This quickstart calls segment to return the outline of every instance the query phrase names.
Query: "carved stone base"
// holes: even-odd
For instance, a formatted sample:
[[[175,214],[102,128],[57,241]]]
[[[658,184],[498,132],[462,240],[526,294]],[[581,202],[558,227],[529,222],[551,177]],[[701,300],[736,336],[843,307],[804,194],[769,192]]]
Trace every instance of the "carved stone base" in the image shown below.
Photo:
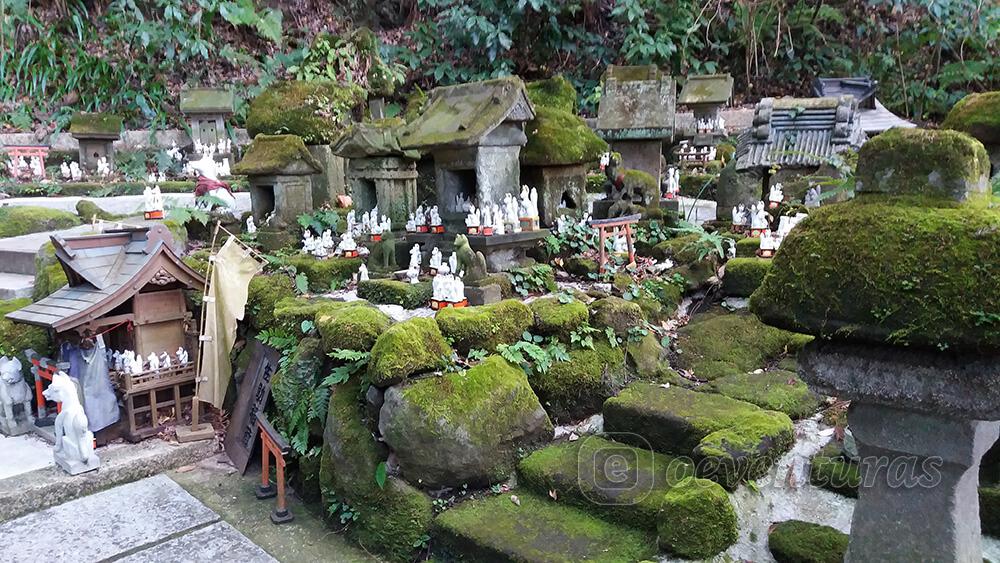
[[[465,294],[470,305],[475,306],[485,305],[499,302],[501,299],[501,291],[499,286],[494,284],[479,287],[465,285]]]
[[[33,420],[22,418],[16,419],[12,426],[6,419],[0,418],[0,433],[10,437],[17,436],[32,432],[34,427]]]
[[[100,466],[100,459],[94,454],[89,463],[84,462],[74,459],[70,459],[58,452],[54,452],[54,458],[55,464],[72,476],[98,469]]]

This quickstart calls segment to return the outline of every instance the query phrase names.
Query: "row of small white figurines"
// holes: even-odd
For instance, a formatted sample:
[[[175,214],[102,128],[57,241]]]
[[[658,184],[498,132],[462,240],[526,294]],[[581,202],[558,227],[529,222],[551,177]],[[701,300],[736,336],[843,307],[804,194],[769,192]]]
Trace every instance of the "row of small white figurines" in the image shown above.
[[[165,351],[158,355],[152,351],[145,359],[131,350],[115,351],[111,354],[110,361],[113,371],[122,372],[128,375],[135,375],[150,371],[156,371],[162,369],[170,369],[174,363],[174,359]],[[189,362],[189,354],[183,347],[179,347],[175,353],[177,365],[182,366]]]
[[[42,159],[37,156],[30,157],[30,161],[23,156],[10,157],[6,165],[8,172],[11,177],[16,179],[22,177],[26,171],[32,178],[45,178],[45,171],[42,165]]]
[[[438,248],[434,247],[431,252],[429,267],[435,273],[432,283],[432,300],[458,303],[465,300],[464,283],[464,271],[458,273],[457,253],[453,253],[445,263],[443,256]],[[422,256],[419,244],[414,244],[410,251],[410,262],[406,271],[407,280],[413,284],[418,283],[421,268]],[[358,269],[357,282],[370,280],[367,266],[362,263]]]
[[[538,196],[537,189],[523,185],[521,190],[519,199],[511,194],[505,194],[503,202],[499,203],[487,203],[478,208],[472,201],[465,199],[463,195],[456,196],[456,208],[467,213],[465,220],[466,226],[473,229],[483,227],[493,229],[493,233],[499,235],[505,234],[509,230],[514,233],[521,232],[521,218],[533,219],[536,225],[539,217]]]
[[[701,118],[696,120],[696,129],[697,133],[708,133],[725,130],[725,122],[721,115],[718,115],[713,118]]]
[[[716,147],[712,146],[695,147],[690,145],[687,141],[682,141],[678,150],[678,155],[681,161],[711,161],[716,159],[717,153]]]

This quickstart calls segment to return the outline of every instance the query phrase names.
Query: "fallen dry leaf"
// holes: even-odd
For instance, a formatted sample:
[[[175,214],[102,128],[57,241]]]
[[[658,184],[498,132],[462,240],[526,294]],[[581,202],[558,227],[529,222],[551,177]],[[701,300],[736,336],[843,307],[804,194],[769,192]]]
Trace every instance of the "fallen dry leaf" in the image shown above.
[[[191,464],[192,465],[185,465],[177,468],[175,471],[179,473],[186,473],[191,471],[195,469],[195,465]]]

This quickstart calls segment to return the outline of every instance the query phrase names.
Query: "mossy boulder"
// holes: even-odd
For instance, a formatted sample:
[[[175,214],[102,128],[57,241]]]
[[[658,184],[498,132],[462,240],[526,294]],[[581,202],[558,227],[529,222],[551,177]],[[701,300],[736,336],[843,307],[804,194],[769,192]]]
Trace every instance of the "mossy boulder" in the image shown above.
[[[414,318],[388,327],[377,339],[371,350],[371,356],[367,370],[368,377],[373,384],[383,387],[398,383],[409,377],[443,368],[450,362],[453,351],[442,335],[436,322],[430,318]]]
[[[443,513],[434,520],[433,535],[439,545],[453,558],[470,561],[501,561],[570,563],[580,561],[603,563],[649,560],[656,554],[656,543],[653,534],[603,520],[579,509],[551,501],[547,496],[539,496],[526,491],[516,491],[517,503],[513,502],[510,495],[492,496],[464,503]]]
[[[728,397],[748,402],[768,410],[783,412],[793,419],[805,418],[818,412],[823,399],[813,392],[798,377],[794,372],[776,370],[759,373],[747,373],[728,375],[713,381],[699,389],[718,393]]]
[[[771,530],[768,537],[768,548],[777,563],[843,563],[848,547],[849,536],[829,526],[794,520],[777,523]]]
[[[528,380],[552,419],[559,423],[563,423],[581,419],[598,412],[606,399],[616,394],[627,383],[627,375],[622,348],[612,348],[607,342],[595,337],[594,348],[574,348],[569,351],[569,360],[553,363],[545,373],[532,373]]]
[[[308,81],[277,81],[250,102],[247,115],[247,130],[251,137],[261,134],[269,135],[286,134],[297,135],[307,144],[331,144],[338,138],[350,116],[352,109],[365,101],[365,94],[361,86],[320,80]]]
[[[281,274],[255,275],[251,280],[248,287],[247,313],[245,317],[252,327],[259,331],[273,326],[275,322],[274,312],[276,304],[285,299],[294,298],[295,292],[294,283],[289,276]]]
[[[640,377],[647,379],[655,378],[659,372],[665,351],[660,341],[654,333],[649,332],[638,340],[631,340],[626,343],[625,354],[629,363]]]
[[[596,300],[590,304],[590,320],[592,325],[597,328],[611,328],[619,337],[627,337],[629,329],[641,325],[644,317],[641,307],[636,303],[617,297],[612,296]]]
[[[968,95],[955,104],[942,124],[942,128],[964,132],[979,140],[985,145],[1000,145],[1000,90],[991,92],[973,93]]]
[[[544,297],[532,301],[528,306],[533,317],[533,333],[545,336],[554,336],[565,342],[569,342],[571,333],[589,320],[589,311],[586,304],[575,298],[562,302],[559,297]]]
[[[812,485],[830,490],[849,497],[856,498],[861,481],[859,466],[842,455],[842,448],[835,442],[831,442],[810,460],[810,481]]]
[[[681,174],[679,184],[681,196],[707,200],[714,200],[716,196],[716,174]]]
[[[491,285],[496,285],[500,290],[501,298],[506,299],[514,297],[515,293],[513,288],[513,284],[509,276],[505,272],[489,274],[485,277],[479,280],[468,282],[468,285],[476,287],[485,287]]]
[[[713,481],[689,476],[673,486],[662,498],[662,512],[658,522],[659,544],[661,548],[687,559],[707,559],[725,550],[737,540],[738,534],[736,513],[724,489]]]
[[[190,267],[203,276],[208,276],[209,260],[212,252],[208,249],[199,249],[185,256],[182,260],[186,265]]]
[[[52,242],[48,240],[39,250],[35,258],[35,270],[34,283],[32,291],[32,301],[38,301],[48,296],[68,283],[68,278],[61,264],[55,256],[55,250]]]
[[[684,289],[681,285],[660,279],[654,278],[645,279],[641,284],[642,290],[661,305],[660,316],[665,317],[672,316],[677,310],[683,298]]]
[[[331,257],[322,259],[305,254],[296,254],[285,259],[285,264],[294,267],[298,273],[305,274],[308,280],[309,290],[318,293],[326,293],[334,289],[338,289],[344,282],[352,278],[364,261],[360,258]]]
[[[695,474],[695,468],[689,461],[611,441],[597,436],[585,436],[575,441],[558,443],[536,451],[521,461],[518,467],[519,484],[541,495],[556,491],[558,502],[574,505],[614,522],[620,522],[639,529],[655,530],[662,517],[663,495],[679,482]]]
[[[737,257],[726,262],[722,288],[725,295],[736,297],[749,297],[760,285],[772,265],[771,260],[758,258],[741,258]]]
[[[398,305],[409,310],[427,306],[433,294],[433,290],[430,282],[421,282],[416,284],[388,279],[372,279],[358,283],[358,296],[373,303]]]
[[[675,264],[682,265],[692,263],[699,260],[697,246],[697,242],[699,238],[697,234],[688,234],[665,240],[656,244],[651,252],[651,256],[659,260],[671,259]]]
[[[298,332],[304,321],[314,322],[320,311],[351,306],[350,303],[323,298],[287,297],[277,302],[272,311],[274,319],[274,326],[293,332]]]
[[[77,202],[75,207],[77,214],[82,221],[89,222],[94,218],[107,221],[112,221],[117,220],[119,216],[105,211],[92,201],[86,199],[82,199]]]
[[[16,357],[21,361],[22,371],[26,378],[30,378],[30,364],[23,352],[28,349],[32,349],[42,356],[51,357],[51,344],[47,330],[38,327],[22,324],[16,324],[6,318],[5,315],[32,304],[31,299],[25,298],[0,301],[0,356]]]
[[[536,109],[536,118],[525,125],[527,143],[520,153],[520,161],[527,166],[560,166],[596,162],[608,148],[608,144],[594,133],[579,116],[562,110],[539,105]]]
[[[368,351],[373,347],[378,337],[386,331],[392,324],[392,320],[378,309],[363,301],[354,301],[348,306],[340,308],[321,310],[315,317],[315,324],[322,338],[324,349],[330,352],[337,349],[343,349],[361,351]]]
[[[574,256],[565,260],[564,265],[564,269],[569,273],[577,277],[588,278],[592,275],[596,275],[599,271],[599,266],[596,260],[579,256]]]
[[[577,92],[570,81],[560,74],[547,79],[529,82],[525,86],[529,99],[535,107],[536,111],[541,108],[550,108],[569,113],[575,114],[577,106]]]
[[[640,170],[630,169],[624,169],[624,186],[628,193],[638,194],[642,194],[642,202],[644,206],[655,207],[659,207],[660,193],[660,188],[656,179],[648,173]]]
[[[388,389],[380,412],[379,429],[385,441],[393,450],[398,458],[403,475],[410,481],[428,487],[457,487],[463,485],[486,485],[504,481],[515,466],[519,449],[529,449],[552,438],[553,426],[530,386],[522,369],[509,363],[500,356],[492,356],[464,372],[452,372],[436,377],[422,379]]]
[[[265,176],[288,174],[316,174],[323,170],[322,165],[307,148],[301,137],[287,134],[277,135],[270,135],[260,134],[255,137],[247,149],[241,160],[232,167],[233,174]]]
[[[731,490],[741,482],[755,479],[765,474],[773,463],[793,445],[795,428],[786,414],[761,409],[752,404],[718,395],[636,381],[615,397],[608,399],[604,404],[605,431],[621,432],[627,442],[629,436],[641,436],[642,445],[650,445],[658,452],[693,456],[698,463],[699,475],[713,480]]]
[[[9,205],[0,208],[0,238],[14,237],[39,232],[68,229],[81,224],[80,218],[75,214],[65,211],[43,207],[31,206]]]
[[[907,194],[946,198],[961,201],[971,196],[975,198],[987,194],[990,165],[988,154],[981,143],[969,135],[957,131],[895,128],[870,140],[860,149],[856,177],[857,193]]]
[[[760,247],[760,238],[754,238],[746,237],[736,241],[736,256],[739,258],[755,258]]]
[[[490,353],[495,352],[498,345],[515,343],[521,339],[523,333],[532,326],[533,316],[530,309],[519,300],[509,299],[494,304],[472,307],[442,309],[436,314],[435,319],[445,337],[451,340],[452,344],[460,353],[467,354],[472,349],[484,350]]]
[[[980,487],[979,492],[980,512],[981,528],[983,533],[996,537],[1000,537],[1000,487],[994,486],[992,487]]]
[[[701,380],[713,380],[726,375],[741,374],[765,367],[768,362],[795,353],[812,338],[808,336],[789,332],[765,325],[753,315],[745,313],[707,315],[704,319],[696,319],[680,329],[675,344],[677,351],[676,366],[688,370]]]

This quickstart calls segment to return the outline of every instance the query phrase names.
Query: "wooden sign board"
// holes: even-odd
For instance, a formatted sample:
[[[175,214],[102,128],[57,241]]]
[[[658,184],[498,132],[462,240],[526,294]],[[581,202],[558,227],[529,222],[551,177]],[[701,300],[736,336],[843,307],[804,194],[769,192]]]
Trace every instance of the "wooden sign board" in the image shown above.
[[[239,389],[237,399],[224,440],[224,448],[232,463],[241,473],[245,473],[259,430],[257,419],[258,413],[263,413],[270,396],[270,380],[279,367],[280,352],[254,339],[252,344],[253,348],[250,362]]]

